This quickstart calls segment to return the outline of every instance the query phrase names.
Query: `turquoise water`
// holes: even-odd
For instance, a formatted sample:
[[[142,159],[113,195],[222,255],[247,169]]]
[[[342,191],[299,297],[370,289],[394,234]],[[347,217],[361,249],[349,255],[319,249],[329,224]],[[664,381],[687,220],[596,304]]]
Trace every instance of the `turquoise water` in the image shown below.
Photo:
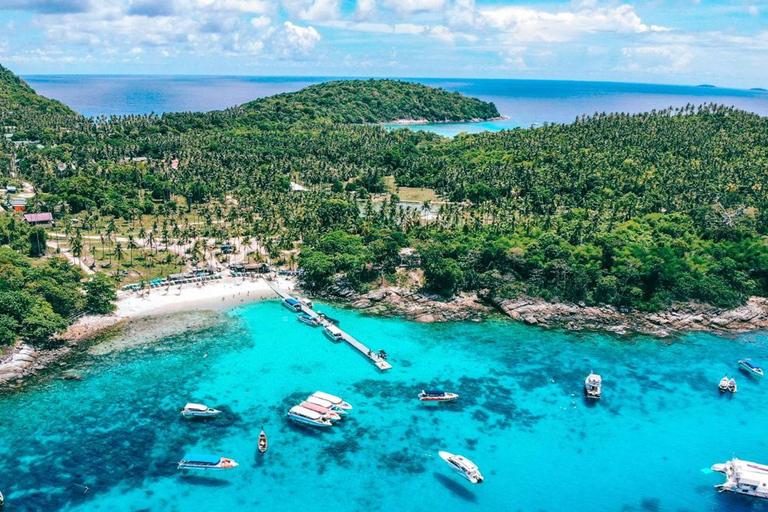
[[[506,119],[492,122],[419,125],[410,128],[417,130],[430,130],[445,136],[453,136],[461,132],[471,133],[540,125],[546,122],[569,123],[579,116],[603,112],[638,112],[712,102],[736,107],[763,115],[768,115],[768,92],[763,91],[674,85],[542,80],[423,78],[410,80],[494,102]],[[297,90],[315,83],[337,79],[332,77],[179,76],[137,75],[35,75],[23,77],[41,94],[59,100],[86,116],[139,114],[223,109],[262,97]]]
[[[120,340],[77,361],[74,369],[86,377],[83,381],[49,380],[0,398],[0,489],[7,495],[7,511],[250,510],[422,511],[439,505],[440,511],[758,510],[756,501],[718,493],[712,487],[723,478],[700,470],[733,456],[768,462],[764,409],[768,384],[738,373],[735,362],[744,355],[768,361],[765,334],[728,339],[698,334],[674,342],[539,330],[509,322],[426,325],[360,315],[350,311],[320,307],[373,349],[386,348],[395,369],[382,374],[346,344],[334,344],[275,302],[261,302],[224,313],[217,325],[144,344],[132,334],[128,348],[118,349]],[[355,406],[353,414],[326,432],[288,424],[282,416],[291,405],[317,389],[340,395]],[[231,471],[183,476],[173,465],[188,450],[234,457],[241,465]],[[452,472],[437,455],[438,449],[463,454],[477,463],[487,479],[475,487]],[[189,400],[223,408],[224,416],[208,422],[184,421],[177,412]],[[458,403],[434,407],[414,400],[421,388],[439,386],[462,394]],[[589,405],[581,395],[583,379],[591,369],[604,375],[604,397],[599,403]],[[720,396],[716,384],[726,372],[738,375],[739,394]],[[263,424],[271,444],[266,456],[256,453],[257,436]]]

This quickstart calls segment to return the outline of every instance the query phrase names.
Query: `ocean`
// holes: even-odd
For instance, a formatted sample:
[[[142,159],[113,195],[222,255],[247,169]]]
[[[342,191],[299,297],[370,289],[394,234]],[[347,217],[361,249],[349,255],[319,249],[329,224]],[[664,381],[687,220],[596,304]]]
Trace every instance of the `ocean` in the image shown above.
[[[705,469],[734,456],[768,463],[763,404],[768,397],[766,383],[737,371],[737,359],[747,356],[768,361],[765,333],[725,338],[700,333],[668,340],[539,329],[500,319],[485,322],[426,325],[317,305],[370,347],[387,351],[394,369],[382,373],[347,345],[328,341],[319,330],[302,324],[276,301],[264,301],[209,315],[209,325],[157,338],[149,335],[157,325],[187,324],[183,316],[145,321],[72,361],[65,371],[83,375],[83,381],[49,378],[0,397],[0,486],[10,511],[182,511],[186,510],[421,511],[438,508],[442,511],[743,511],[760,509],[754,500],[716,492],[723,476]],[[354,405],[351,415],[325,432],[289,423],[284,415],[290,407],[318,389],[338,395]],[[174,465],[188,451],[232,457],[241,465],[229,471],[182,474]],[[486,482],[472,486],[437,456],[440,449],[461,454],[477,463]],[[223,416],[209,421],[185,421],[178,412],[190,400],[223,409]],[[424,405],[415,399],[421,389],[439,387],[461,394],[458,403]],[[591,370],[604,375],[603,398],[595,404],[582,397],[583,380]],[[720,395],[716,385],[724,374],[736,375],[739,393]],[[269,452],[257,453],[257,437],[262,426],[270,438]]]
[[[518,127],[528,127],[545,123],[568,123],[580,116],[603,112],[623,112],[634,113],[690,104],[717,103],[732,106],[768,116],[768,91],[689,86],[596,82],[498,79],[408,79],[493,102],[507,119],[494,122],[423,125],[411,127],[416,130],[429,130],[447,136],[453,136],[461,132],[493,131]],[[223,109],[262,97],[297,90],[312,84],[335,79],[331,77],[228,77],[206,76],[135,76],[69,75],[47,76],[36,75],[23,77],[39,94],[59,100],[86,116],[143,114],[184,111],[201,111]]]

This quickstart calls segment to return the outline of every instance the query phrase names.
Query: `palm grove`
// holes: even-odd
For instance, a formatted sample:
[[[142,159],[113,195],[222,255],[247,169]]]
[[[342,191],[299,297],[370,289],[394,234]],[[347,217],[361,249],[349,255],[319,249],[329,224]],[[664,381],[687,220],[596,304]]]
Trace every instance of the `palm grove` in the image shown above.
[[[383,129],[375,124],[396,119],[457,120],[498,117],[496,106],[438,89],[392,80],[331,82],[256,101],[224,111],[85,119],[58,103],[40,97],[5,69],[0,92],[0,125],[14,127],[0,147],[0,168],[8,174],[13,160],[19,176],[33,183],[40,194],[30,208],[81,219],[70,238],[95,225],[106,231],[117,222],[136,227],[131,236],[155,237],[154,245],[177,244],[200,237],[257,239],[271,258],[280,260],[287,251],[298,249],[305,287],[319,291],[340,280],[361,291],[394,280],[400,249],[414,246],[420,255],[425,287],[445,296],[475,290],[487,296],[508,297],[523,294],[553,300],[608,304],[654,310],[689,299],[730,308],[753,294],[768,294],[766,155],[768,119],[719,105],[691,106],[636,115],[604,114],[582,117],[569,124],[445,138],[430,133]],[[434,218],[425,219],[419,210],[401,208],[396,187],[431,187],[443,198],[433,206]],[[24,251],[24,233],[5,230],[3,243]],[[306,192],[291,192],[291,181],[304,185]],[[40,141],[39,145],[13,143],[23,139]],[[140,221],[148,216],[154,220],[149,228]],[[118,243],[107,252],[116,257]],[[141,264],[156,265],[149,256]],[[123,260],[128,246],[120,245]]]

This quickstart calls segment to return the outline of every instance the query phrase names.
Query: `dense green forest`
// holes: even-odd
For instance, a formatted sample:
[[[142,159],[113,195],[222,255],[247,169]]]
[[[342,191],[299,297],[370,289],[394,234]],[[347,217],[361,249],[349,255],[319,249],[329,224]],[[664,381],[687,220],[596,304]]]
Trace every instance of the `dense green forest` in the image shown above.
[[[753,294],[768,295],[768,182],[768,119],[714,104],[636,114],[600,114],[582,117],[569,124],[445,138],[429,133],[384,129],[371,123],[407,117],[434,120],[497,117],[496,106],[416,84],[383,79],[322,84],[218,112],[116,117],[85,121],[79,116],[39,111],[28,119],[29,126],[48,135],[43,148],[3,143],[2,151],[18,160],[18,176],[34,183],[40,196],[31,209],[54,211],[61,220],[78,219],[77,225],[67,224],[70,241],[94,231],[102,236],[102,250],[119,261],[126,248],[113,234],[124,227],[127,238],[148,240],[156,261],[159,245],[174,246],[207,237],[257,240],[268,260],[285,264],[297,249],[305,287],[318,291],[341,279],[360,291],[406,277],[398,269],[400,249],[413,246],[419,253],[425,288],[444,295],[473,290],[503,298],[524,294],[555,300],[580,301],[655,310],[679,301],[693,300],[726,307],[737,305]],[[429,187],[440,195],[407,209],[408,187]],[[19,251],[27,251],[28,237],[6,235]],[[144,254],[140,264],[153,264],[153,254]],[[301,184],[306,190],[293,192],[291,183]],[[24,119],[16,129],[28,129]]]

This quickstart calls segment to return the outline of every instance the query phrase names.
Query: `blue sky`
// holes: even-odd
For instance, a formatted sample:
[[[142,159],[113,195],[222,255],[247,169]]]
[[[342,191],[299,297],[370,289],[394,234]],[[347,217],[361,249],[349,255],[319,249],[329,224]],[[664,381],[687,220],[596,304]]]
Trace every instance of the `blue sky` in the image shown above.
[[[591,0],[558,1],[464,0],[0,0],[0,62],[21,74],[91,73],[96,74],[197,74],[524,78],[622,81],[691,84],[708,83],[738,87],[768,86],[768,0],[639,0],[630,2]]]

